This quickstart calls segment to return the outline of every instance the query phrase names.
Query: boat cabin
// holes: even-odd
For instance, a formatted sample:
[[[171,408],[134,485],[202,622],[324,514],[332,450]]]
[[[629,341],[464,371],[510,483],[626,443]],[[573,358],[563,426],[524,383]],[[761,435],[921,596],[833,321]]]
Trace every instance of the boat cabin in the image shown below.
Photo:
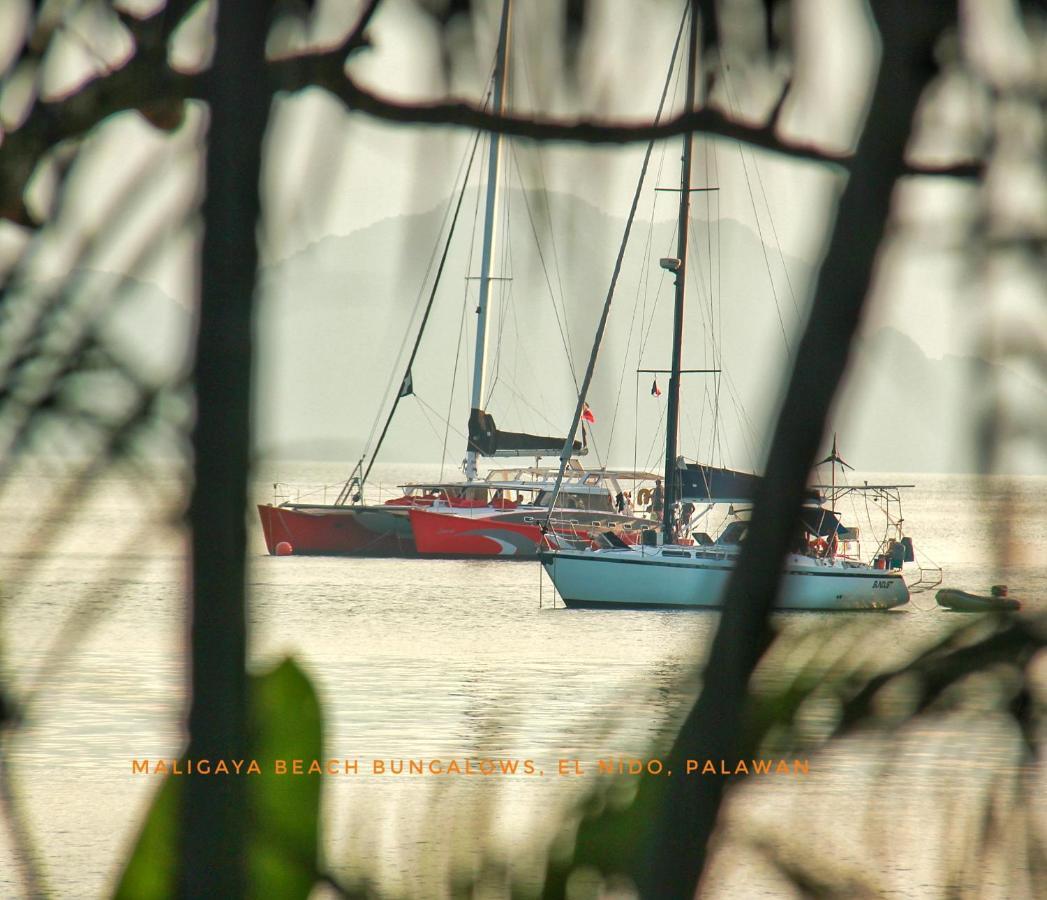
[[[519,508],[549,508],[556,485],[557,468],[519,467],[493,470],[484,479],[465,482],[414,483],[401,485],[402,496],[386,501],[386,505],[468,509],[490,508],[509,511]],[[615,513],[618,509],[616,499],[623,492],[621,483],[653,481],[658,477],[652,473],[610,470],[587,470],[576,463],[567,468],[556,498],[556,508],[593,512]],[[636,513],[640,515],[649,501],[650,489],[637,491]]]

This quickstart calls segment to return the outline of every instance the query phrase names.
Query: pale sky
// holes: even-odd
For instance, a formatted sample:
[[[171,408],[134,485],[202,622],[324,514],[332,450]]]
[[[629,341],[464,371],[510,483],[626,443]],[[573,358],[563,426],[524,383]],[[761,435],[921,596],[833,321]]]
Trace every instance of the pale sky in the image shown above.
[[[470,135],[460,130],[398,127],[355,114],[319,90],[276,100],[267,157],[265,259],[282,260],[327,235],[347,234],[386,218],[426,211],[445,203]],[[516,109],[564,116],[583,115],[625,119],[650,118],[661,89],[683,4],[664,0],[594,4],[588,30],[578,50],[579,79],[574,90],[563,73],[557,1],[531,0],[513,7],[512,100]],[[783,253],[811,262],[817,259],[840,180],[832,170],[726,142],[697,140],[694,184],[716,180],[720,215],[738,220],[781,244]],[[787,132],[839,148],[851,145],[877,55],[860,2],[806,0],[795,5],[804,41],[784,122]],[[460,22],[448,35],[456,55],[449,79],[445,78],[435,25],[414,0],[386,0],[372,26],[374,49],[359,55],[352,70],[369,88],[402,100],[437,100],[447,91],[475,101],[483,89],[492,56],[499,3],[471,26]],[[150,217],[174,220],[171,213],[193,197],[199,162],[194,151],[203,123],[195,112],[177,134],[164,138],[133,116],[119,117],[91,139],[96,148],[77,168],[65,218],[74,230],[106,220],[109,209],[97,186],[126,184],[145,166],[166,176],[148,181],[148,196],[136,201],[129,228],[147,235]],[[639,144],[624,147],[550,146],[524,154],[529,161],[522,172],[526,186],[574,194],[618,218],[626,212],[644,148]],[[877,319],[909,334],[932,356],[950,352],[953,291],[933,272],[903,259]],[[145,266],[151,280],[183,303],[192,300],[191,240],[171,233],[168,246]],[[748,118],[766,109],[770,80],[737,63],[727,71],[720,67],[722,89],[715,102]],[[355,19],[355,4],[320,2],[314,39],[321,44],[344,32]],[[38,264],[43,275],[64,270],[76,242],[62,242],[62,227]],[[95,267],[119,272],[136,255],[125,244],[93,260]],[[77,77],[88,62],[74,44],[69,61],[50,78],[52,86]],[[662,184],[674,185],[678,141],[671,141],[664,156]],[[188,27],[178,57],[191,60],[204,54]],[[125,40],[100,37],[98,44],[116,59],[126,53]],[[675,218],[673,195],[665,194],[653,209],[657,218]],[[915,309],[897,298],[916,292],[924,299]],[[105,35],[98,22],[88,21],[79,30]],[[676,78],[671,96],[678,110],[682,91]],[[736,29],[739,48],[755,38]],[[640,215],[650,215],[651,204],[643,203]]]
[[[328,236],[345,235],[387,219],[444,206],[471,135],[460,130],[393,126],[353,113],[321,91],[312,90],[275,100],[264,171],[263,260],[270,263],[293,257]],[[205,112],[196,104],[176,133],[161,136],[134,115],[119,116],[97,129],[71,174],[65,204],[28,270],[41,280],[67,271],[92,231],[120,219],[119,239],[97,247],[78,264],[108,272],[132,270],[189,308],[195,295],[196,222],[177,227],[196,200]],[[674,0],[614,0],[593,4],[586,34],[578,49],[577,82],[564,73],[558,1],[530,0],[516,3],[511,57],[513,109],[552,115],[648,120],[656,107],[683,4]],[[931,358],[975,353],[981,324],[977,283],[963,249],[965,214],[974,206],[970,186],[925,179],[901,189],[865,327],[867,334],[887,324],[908,336]],[[719,214],[757,232],[774,251],[814,264],[819,257],[842,179],[839,171],[720,141],[696,140],[695,185],[716,181]],[[878,54],[864,4],[855,0],[799,0],[793,6],[801,42],[782,126],[788,133],[841,151],[852,145],[861,122]],[[454,62],[445,74],[436,27],[414,0],[386,0],[372,26],[374,49],[355,57],[352,73],[374,91],[402,100],[435,100],[447,94],[477,100],[490,70],[499,5],[492,0],[473,23],[458,22],[448,35]],[[572,194],[618,218],[626,213],[644,148],[555,145],[536,151],[521,143],[523,186]],[[713,65],[720,77],[712,102],[743,118],[759,118],[773,103],[777,76],[750,57],[763,32],[752,32],[743,2],[722,27],[735,56]],[[317,29],[309,36],[286,29],[273,44],[329,43],[353,24],[356,5],[327,0],[318,4]],[[177,55],[186,65],[207,56],[205,9],[178,39]],[[128,50],[118,35],[106,37],[103,19],[80,22],[81,36],[99,34],[94,50],[116,63]],[[948,155],[957,140],[940,122],[917,135],[929,152]],[[52,91],[78,76],[91,57],[74,51],[49,77]],[[655,151],[661,185],[676,184],[677,138]],[[654,209],[657,220],[675,218],[674,194],[661,194]],[[41,177],[30,195],[43,209],[49,204],[49,184]],[[947,99],[962,112],[974,100],[958,88]],[[723,260],[723,265],[763,266],[762,260]],[[374,365],[387,366],[387,349],[377,348]],[[145,246],[157,229],[164,235],[160,247]],[[674,110],[680,106],[682,91],[674,81]],[[0,249],[10,255],[10,235],[4,233]],[[4,114],[10,119],[14,101],[5,97]],[[651,201],[644,200],[640,215],[650,215]]]

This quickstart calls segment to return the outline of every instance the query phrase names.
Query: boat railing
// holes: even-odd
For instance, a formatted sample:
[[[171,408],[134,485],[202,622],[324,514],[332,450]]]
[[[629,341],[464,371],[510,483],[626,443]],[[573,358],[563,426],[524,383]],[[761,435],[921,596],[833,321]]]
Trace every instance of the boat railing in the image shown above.
[[[335,504],[345,482],[327,484],[272,482],[272,504],[276,506],[286,504],[321,505],[325,506]],[[380,482],[367,482],[361,502],[365,504],[382,505],[385,500],[402,496],[402,492],[395,486],[391,487]]]
[[[933,566],[927,567],[921,566],[918,570],[918,578],[907,585],[910,594],[921,593],[931,590],[939,586],[943,580],[943,570],[939,567]]]
[[[296,484],[284,482],[272,482],[274,506],[286,503],[314,503],[326,505],[338,494],[344,483],[340,482],[331,484]]]

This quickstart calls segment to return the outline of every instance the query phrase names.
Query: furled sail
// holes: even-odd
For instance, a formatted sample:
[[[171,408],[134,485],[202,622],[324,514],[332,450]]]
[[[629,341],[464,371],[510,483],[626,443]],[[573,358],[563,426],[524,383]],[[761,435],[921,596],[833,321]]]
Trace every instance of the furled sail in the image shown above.
[[[688,464],[680,473],[682,500],[691,502],[739,500],[751,500],[755,494],[760,478],[756,475],[729,469],[700,464]]]
[[[749,501],[754,498],[761,476],[735,470],[701,464],[689,464],[680,471],[682,500],[693,502]],[[805,496],[808,501],[818,502],[818,494],[816,490],[808,489]]]
[[[542,436],[514,432],[502,431],[497,428],[493,416],[481,409],[473,408],[470,413],[469,426],[469,449],[485,457],[515,457],[524,456],[559,455],[563,450],[565,439],[561,437]],[[573,441],[573,455],[585,455],[587,451],[581,442]]]

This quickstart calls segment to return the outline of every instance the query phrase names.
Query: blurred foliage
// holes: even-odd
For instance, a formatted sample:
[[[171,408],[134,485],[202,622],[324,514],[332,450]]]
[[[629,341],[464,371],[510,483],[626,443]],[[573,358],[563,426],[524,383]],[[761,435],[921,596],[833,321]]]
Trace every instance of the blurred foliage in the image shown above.
[[[250,739],[248,756],[241,762],[245,768],[257,760],[261,773],[252,775],[167,775],[157,794],[114,896],[122,900],[157,900],[177,896],[180,794],[186,777],[216,778],[241,777],[247,780],[250,832],[246,840],[249,876],[248,897],[307,898],[318,879],[320,855],[320,802],[322,775],[276,775],[273,762],[299,760],[306,764],[323,758],[322,710],[312,684],[295,662],[289,658],[270,671],[252,678],[250,688]],[[184,772],[189,760],[178,761]],[[210,760],[211,769],[220,761]]]
[[[0,51],[0,215],[6,252],[0,281],[0,485],[31,456],[70,479],[18,547],[39,548],[55,540],[100,475],[116,466],[148,475],[158,447],[171,456],[185,483],[193,400],[189,359],[160,374],[144,363],[112,325],[130,284],[91,285],[84,272],[107,266],[118,248],[123,272],[144,278],[171,237],[194,246],[200,227],[199,165],[206,117],[200,112],[214,40],[209,31],[213,3],[184,1],[107,4],[93,0],[12,1],[3,11],[7,28]],[[1009,896],[1029,895],[1047,881],[1046,836],[1033,808],[1043,784],[1044,623],[1026,616],[969,620],[933,646],[885,668],[873,625],[834,627],[775,638],[750,686],[739,755],[826,753],[854,737],[876,735],[890,767],[889,742],[899,733],[952,715],[1000,716],[1015,729],[1020,764],[998,772],[985,788],[978,827],[959,835],[944,882],[955,896],[977,896],[979,864],[1010,870]],[[1041,374],[1047,357],[1047,329],[1042,329],[1047,238],[1043,136],[1045,17],[1035,3],[966,4],[967,26],[938,42],[936,94],[916,126],[913,144],[931,150],[913,172],[935,170],[977,178],[957,231],[984,274],[983,353]],[[384,3],[362,2],[333,42],[314,37],[324,4],[284,2],[262,5],[271,22],[268,93],[320,87],[352,109],[390,121],[491,125],[482,110],[456,104],[409,104],[377,96],[358,83],[345,62],[369,46],[366,28]],[[629,891],[626,876],[637,871],[668,781],[632,778],[594,793],[550,845],[543,895],[579,897]],[[306,896],[318,881],[343,896],[381,896],[373,884],[340,885],[323,871],[318,849],[321,778],[276,778],[252,777],[251,886],[256,896]],[[794,143],[776,127],[794,74],[780,23],[789,21],[790,3],[716,4],[702,1],[705,51],[726,56],[742,20],[757,17],[761,37],[741,59],[779,73],[764,122],[739,124],[707,107],[691,124],[790,155],[846,164],[843,153]],[[252,755],[258,758],[322,758],[321,712],[309,682],[291,661],[252,682]],[[118,897],[170,896],[176,864],[179,779],[169,777],[160,790],[121,882]],[[1013,445],[1045,447],[1043,397],[1007,398],[988,382],[975,386],[983,469],[999,468]],[[5,668],[0,689],[0,800],[24,863],[27,892],[47,894],[6,757],[40,685],[15,682]],[[877,893],[875,879],[848,871],[815,850],[788,857],[774,838],[756,834],[749,839],[801,894],[824,898]],[[163,148],[107,193],[92,181],[93,154],[115,125],[131,119]],[[506,863],[492,859],[477,872],[456,873],[452,884],[433,884],[433,895],[535,894]],[[193,169],[192,188],[148,228],[132,228],[157,174],[180,164]],[[447,82],[463,23],[481,13],[469,0],[419,2],[435,24]],[[557,9],[567,78],[580,80],[581,47],[594,5],[568,0]],[[514,121],[505,129],[538,137],[621,142],[632,133],[587,123]],[[88,597],[60,625],[49,658],[57,667],[90,628]],[[164,521],[180,517],[185,498],[146,478],[153,507]],[[17,578],[27,578],[40,558],[27,554]],[[1019,539],[1004,529],[999,540],[1005,554]],[[709,63],[706,88],[714,95],[716,66]],[[1014,284],[1030,287],[1016,303]],[[682,130],[674,121],[659,134]]]
[[[877,624],[862,619],[783,631],[755,672],[745,713],[746,732],[736,760],[725,761],[730,770],[738,760],[810,758],[812,770],[824,766],[836,747],[864,738],[873,741],[881,776],[889,774],[906,756],[895,746],[906,732],[924,736],[951,719],[1001,717],[1001,728],[1013,730],[1016,764],[998,769],[979,795],[963,805],[976,826],[955,833],[955,847],[946,848],[942,884],[954,885],[953,897],[979,897],[991,889],[1012,897],[1031,896],[1047,877],[1047,833],[1041,814],[1047,717],[1047,617],[1001,615],[962,620],[932,645],[893,660]],[[663,776],[624,777],[609,789],[599,787],[579,813],[577,833],[551,852],[544,897],[564,897],[568,882],[580,872],[602,889],[623,885],[636,870],[659,802],[664,800],[668,782]],[[803,897],[836,898],[884,895],[875,860],[869,860],[869,871],[855,872],[826,852],[811,848],[802,822],[790,821],[800,831],[793,835],[749,829],[740,839],[756,848]],[[864,820],[871,852],[877,843],[876,829],[890,826],[873,810],[878,798],[867,797],[868,808],[851,810],[856,823]],[[731,780],[730,792],[760,777]],[[1006,880],[983,882],[982,876]]]

